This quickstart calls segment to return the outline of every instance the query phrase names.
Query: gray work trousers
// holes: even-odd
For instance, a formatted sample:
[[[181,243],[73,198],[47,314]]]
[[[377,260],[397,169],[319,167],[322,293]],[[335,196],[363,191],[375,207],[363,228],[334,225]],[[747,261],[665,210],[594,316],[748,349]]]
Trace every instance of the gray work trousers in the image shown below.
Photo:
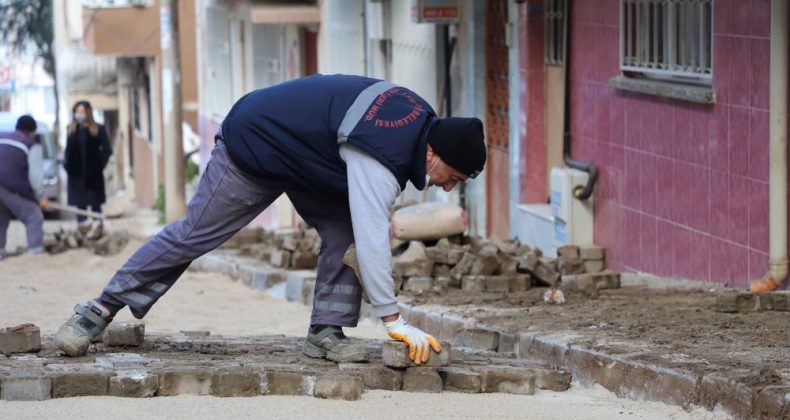
[[[0,186],[0,253],[4,252],[6,246],[8,229],[12,216],[15,217],[23,223],[26,229],[28,249],[32,251],[39,252],[43,251],[43,216],[42,211],[37,202],[31,200],[23,197]]]
[[[188,205],[186,217],[168,225],[136,251],[114,275],[98,299],[115,312],[127,305],[136,318],[142,318],[159,298],[168,291],[193,260],[216,248],[249,223],[283,193],[287,194],[298,212],[307,223],[316,228],[322,240],[319,256],[311,325],[321,324],[343,326],[357,326],[361,301],[361,287],[353,269],[343,264],[342,257],[354,238],[347,197],[329,197],[290,190],[286,184],[269,181],[246,174],[232,161],[223,140],[218,140],[212,152],[212,156],[200,181],[195,195]],[[196,310],[216,310],[213,308],[200,308]]]

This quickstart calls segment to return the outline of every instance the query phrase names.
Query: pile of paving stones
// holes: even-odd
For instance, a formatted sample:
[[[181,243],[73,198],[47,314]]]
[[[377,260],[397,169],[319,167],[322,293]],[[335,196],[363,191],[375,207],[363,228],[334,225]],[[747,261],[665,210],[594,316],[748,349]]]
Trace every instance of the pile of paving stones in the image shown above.
[[[77,358],[63,357],[48,336],[41,340],[36,326],[27,325],[0,331],[0,347],[7,354],[0,357],[0,400],[38,400],[79,396],[104,395],[127,397],[169,396],[186,394],[230,397],[268,395],[303,395],[335,399],[358,400],[365,389],[417,392],[435,392],[448,391],[474,393],[496,392],[531,395],[538,389],[564,391],[570,387],[571,373],[535,360],[516,359],[514,354],[455,348],[444,342],[441,353],[432,353],[427,364],[415,366],[408,357],[406,344],[394,341],[363,341],[371,353],[370,363],[337,363],[306,357],[301,354],[302,339],[278,336],[256,337],[215,337],[206,332],[183,332],[177,335],[158,335],[145,337],[140,324],[118,324],[105,332],[102,342],[93,345],[86,356]]]
[[[103,229],[94,230],[89,232],[83,229],[71,230],[66,230],[61,227],[58,231],[52,232],[45,232],[44,241],[44,247],[47,253],[54,254],[64,252],[71,249],[84,248],[97,255],[104,256],[114,255],[123,250],[129,240],[129,236],[128,232],[124,230],[113,232],[108,232]]]
[[[395,277],[403,280],[403,290],[414,294],[443,293],[452,288],[473,292],[522,292],[533,286],[562,287],[582,290],[592,297],[597,297],[599,289],[620,288],[620,275],[604,269],[605,256],[603,248],[596,246],[578,246],[570,245],[559,248],[557,259],[544,258],[540,249],[522,245],[514,240],[504,241],[497,238],[485,239],[477,237],[467,237],[454,243],[448,239],[443,239],[430,246],[418,241],[411,241],[404,252],[393,259],[393,266]]]
[[[258,228],[241,230],[222,246],[222,248],[237,248],[242,255],[246,255],[267,263],[274,267],[290,269],[314,269],[317,265],[317,257],[320,247],[320,239],[315,229],[301,226],[297,228],[273,232]]]

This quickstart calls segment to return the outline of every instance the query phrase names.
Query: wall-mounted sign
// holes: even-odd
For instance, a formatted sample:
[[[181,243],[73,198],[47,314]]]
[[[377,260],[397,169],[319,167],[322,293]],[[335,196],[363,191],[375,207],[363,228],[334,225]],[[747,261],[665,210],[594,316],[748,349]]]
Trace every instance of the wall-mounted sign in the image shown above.
[[[412,20],[418,23],[456,23],[459,18],[459,9],[458,0],[412,0]]]

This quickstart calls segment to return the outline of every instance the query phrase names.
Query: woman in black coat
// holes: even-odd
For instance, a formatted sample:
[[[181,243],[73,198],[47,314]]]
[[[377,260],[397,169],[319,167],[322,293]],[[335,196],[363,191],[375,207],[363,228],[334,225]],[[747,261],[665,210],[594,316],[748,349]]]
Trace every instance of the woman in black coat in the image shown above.
[[[73,119],[68,128],[68,133],[64,166],[68,176],[67,188],[68,192],[68,204],[84,210],[90,207],[91,211],[100,213],[102,204],[106,201],[105,185],[103,171],[112,153],[108,137],[105,128],[94,120],[90,103],[86,101],[78,101],[73,108]],[[77,222],[83,222],[87,217],[78,215]]]

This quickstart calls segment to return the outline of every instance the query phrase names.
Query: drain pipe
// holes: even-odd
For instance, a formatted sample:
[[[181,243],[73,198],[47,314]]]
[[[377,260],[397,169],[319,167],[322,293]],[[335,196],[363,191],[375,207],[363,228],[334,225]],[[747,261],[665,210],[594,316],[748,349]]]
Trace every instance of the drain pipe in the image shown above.
[[[770,130],[769,151],[770,172],[769,179],[769,222],[770,229],[769,252],[769,276],[778,283],[783,282],[788,274],[788,263],[787,224],[788,220],[787,195],[787,121],[788,105],[787,101],[788,87],[788,0],[771,0],[770,75]]]
[[[565,6],[563,23],[565,38],[563,45],[563,71],[565,92],[563,121],[564,125],[563,142],[563,158],[565,165],[571,168],[586,172],[589,174],[586,186],[578,185],[573,188],[573,193],[574,197],[580,200],[586,200],[592,196],[593,190],[598,177],[598,171],[597,166],[593,163],[576,160],[571,158],[571,148],[570,87],[570,35],[571,1],[566,1]]]

